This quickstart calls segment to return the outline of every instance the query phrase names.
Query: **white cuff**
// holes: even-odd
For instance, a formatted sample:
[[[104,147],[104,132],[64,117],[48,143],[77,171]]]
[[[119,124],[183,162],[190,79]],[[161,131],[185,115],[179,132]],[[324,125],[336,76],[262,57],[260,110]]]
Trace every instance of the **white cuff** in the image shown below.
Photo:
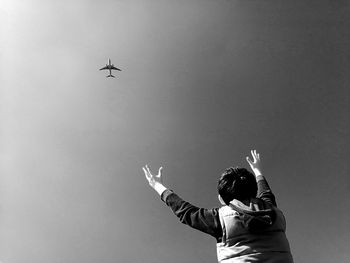
[[[160,183],[156,182],[154,186],[154,190],[161,196],[164,191],[168,189],[163,185]]]
[[[260,174],[256,176],[256,181],[265,180],[264,176],[261,174]]]

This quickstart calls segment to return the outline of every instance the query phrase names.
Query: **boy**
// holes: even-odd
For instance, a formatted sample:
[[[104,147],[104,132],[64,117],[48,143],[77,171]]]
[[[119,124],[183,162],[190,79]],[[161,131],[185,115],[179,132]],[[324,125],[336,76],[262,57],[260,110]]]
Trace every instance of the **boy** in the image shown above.
[[[277,207],[275,199],[266,180],[262,174],[261,167],[260,157],[256,150],[251,150],[253,161],[246,157],[247,161],[253,171],[254,175],[244,168],[233,167],[226,169],[219,179],[218,186],[218,198],[223,206],[220,208],[208,209],[196,207],[183,200],[172,191],[167,189],[162,183],[162,166],[157,175],[152,175],[148,166],[143,167],[146,178],[153,189],[160,195],[162,200],[170,207],[181,222],[210,235],[216,238],[217,244],[217,251],[218,261],[223,263],[248,262],[291,263],[293,262],[288,241],[285,234],[286,224],[283,214]]]

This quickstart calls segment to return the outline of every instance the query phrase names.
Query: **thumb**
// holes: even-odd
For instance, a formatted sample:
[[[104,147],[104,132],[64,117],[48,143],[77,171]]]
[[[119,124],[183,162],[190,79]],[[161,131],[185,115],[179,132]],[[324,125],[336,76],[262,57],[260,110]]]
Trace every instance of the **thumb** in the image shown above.
[[[249,157],[246,157],[247,162],[251,165],[252,165],[252,162]]]
[[[164,167],[160,167],[158,173],[158,177],[161,177],[163,168]]]

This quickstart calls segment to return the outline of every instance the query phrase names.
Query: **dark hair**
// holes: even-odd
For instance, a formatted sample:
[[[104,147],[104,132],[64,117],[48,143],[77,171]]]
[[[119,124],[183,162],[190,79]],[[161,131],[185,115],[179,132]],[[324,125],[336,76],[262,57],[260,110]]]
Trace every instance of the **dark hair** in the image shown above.
[[[257,185],[255,177],[251,172],[244,168],[235,167],[227,168],[221,176],[218,182],[218,192],[223,200],[227,206],[234,198],[241,201],[247,199],[256,197],[257,191]]]

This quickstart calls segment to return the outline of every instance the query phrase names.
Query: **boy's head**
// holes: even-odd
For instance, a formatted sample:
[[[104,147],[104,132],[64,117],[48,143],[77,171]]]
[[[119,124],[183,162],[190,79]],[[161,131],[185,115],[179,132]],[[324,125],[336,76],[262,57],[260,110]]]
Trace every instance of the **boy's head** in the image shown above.
[[[257,191],[257,185],[255,177],[251,172],[244,168],[235,167],[227,168],[221,176],[218,183],[218,192],[223,202],[227,205],[234,199],[242,201],[247,199],[256,197]]]

